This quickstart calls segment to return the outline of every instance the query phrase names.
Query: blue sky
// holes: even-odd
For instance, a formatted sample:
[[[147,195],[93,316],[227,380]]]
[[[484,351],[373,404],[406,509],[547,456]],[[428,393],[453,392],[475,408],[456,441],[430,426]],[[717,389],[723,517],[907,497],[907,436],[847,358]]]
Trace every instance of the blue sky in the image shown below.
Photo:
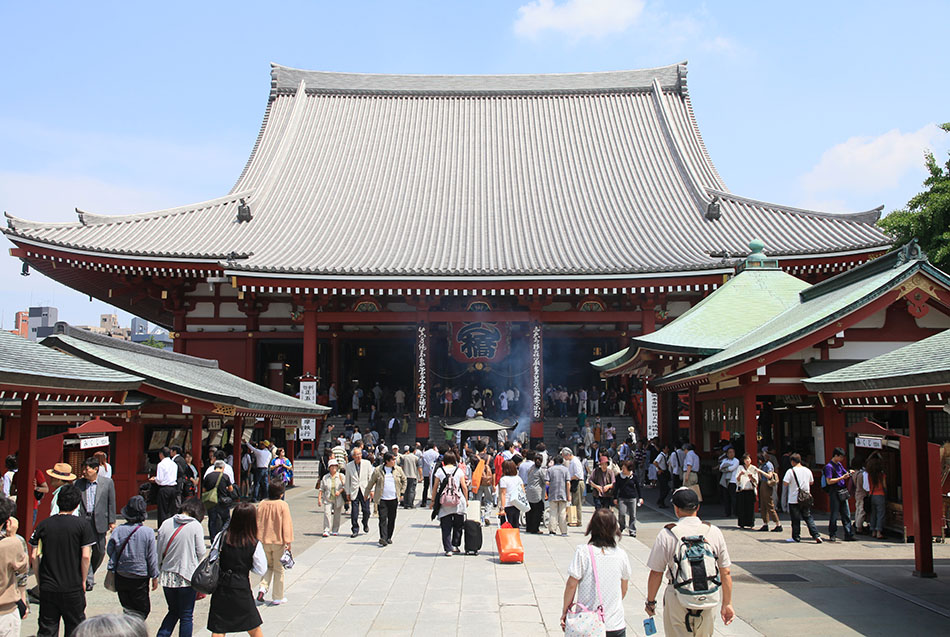
[[[555,0],[392,2],[328,2],[0,3],[0,23],[6,26],[0,49],[0,209],[28,219],[74,220],[73,208],[116,214],[181,205],[226,194],[237,178],[258,132],[269,88],[269,62],[320,70],[392,73],[522,73],[596,71],[660,66],[689,59],[689,90],[704,139],[715,164],[732,192],[771,201],[835,211],[901,207],[921,187],[924,151],[929,147],[945,158],[950,143],[933,125],[950,119],[950,84],[945,64],[950,2],[833,2],[661,2],[634,0]],[[15,311],[37,303],[59,306],[61,318],[75,324],[94,323],[109,309],[39,275],[19,278],[19,262],[0,258],[0,312],[8,329]]]

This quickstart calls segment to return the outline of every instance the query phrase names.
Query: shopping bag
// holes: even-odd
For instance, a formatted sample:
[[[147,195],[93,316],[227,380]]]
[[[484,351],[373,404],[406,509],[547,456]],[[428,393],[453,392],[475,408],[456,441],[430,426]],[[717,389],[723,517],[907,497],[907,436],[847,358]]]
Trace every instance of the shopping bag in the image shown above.
[[[480,521],[480,509],[481,503],[477,500],[473,499],[469,499],[467,503],[466,510],[466,519],[471,520]]]
[[[520,536],[519,530],[512,527],[506,521],[496,533],[495,539],[500,561],[503,563],[522,563],[524,560],[524,551]]]
[[[578,508],[574,506],[567,506],[567,523],[570,525],[579,525],[578,512]]]

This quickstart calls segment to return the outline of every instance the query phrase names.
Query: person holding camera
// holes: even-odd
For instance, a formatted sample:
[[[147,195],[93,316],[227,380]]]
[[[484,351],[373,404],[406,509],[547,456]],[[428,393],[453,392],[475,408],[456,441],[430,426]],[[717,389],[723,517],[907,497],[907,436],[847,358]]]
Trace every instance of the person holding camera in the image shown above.
[[[824,476],[829,499],[830,512],[829,523],[829,541],[836,542],[837,522],[839,517],[844,530],[844,541],[855,541],[854,530],[851,522],[849,501],[851,496],[848,487],[849,481],[853,479],[854,471],[845,469],[843,464],[845,460],[845,451],[841,448],[835,448],[830,462],[824,466]]]

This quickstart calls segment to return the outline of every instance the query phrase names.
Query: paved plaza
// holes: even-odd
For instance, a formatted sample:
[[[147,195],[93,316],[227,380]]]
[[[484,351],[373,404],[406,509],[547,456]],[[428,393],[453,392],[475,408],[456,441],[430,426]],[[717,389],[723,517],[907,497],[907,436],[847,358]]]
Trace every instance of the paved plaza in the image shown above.
[[[261,607],[265,635],[297,636],[332,635],[561,635],[558,621],[566,572],[576,545],[584,541],[581,529],[571,527],[569,538],[522,535],[527,559],[524,565],[499,565],[493,546],[494,527],[486,530],[484,550],[477,556],[442,556],[438,529],[425,510],[399,510],[394,544],[384,549],[377,545],[376,519],[371,519],[369,535],[322,538],[322,514],[317,514],[314,489],[299,486],[288,493],[295,524],[297,566],[286,574],[288,605]],[[904,543],[863,541],[849,544],[787,544],[787,534],[742,532],[722,523],[734,564],[736,622],[726,628],[718,621],[716,635],[902,635],[912,626],[922,634],[944,634],[950,622],[950,546],[936,545],[938,580],[923,580],[912,577],[913,547]],[[655,536],[670,519],[669,512],[642,507],[638,539],[624,537],[620,545],[629,553],[634,573],[625,603],[628,635],[643,635],[643,601],[648,572],[644,564]],[[99,569],[96,588],[88,597],[87,615],[119,611],[116,595],[103,590],[104,568]],[[157,631],[166,607],[159,590],[151,595],[150,633]],[[196,635],[206,635],[207,599],[196,606]],[[35,635],[37,606],[21,634]]]

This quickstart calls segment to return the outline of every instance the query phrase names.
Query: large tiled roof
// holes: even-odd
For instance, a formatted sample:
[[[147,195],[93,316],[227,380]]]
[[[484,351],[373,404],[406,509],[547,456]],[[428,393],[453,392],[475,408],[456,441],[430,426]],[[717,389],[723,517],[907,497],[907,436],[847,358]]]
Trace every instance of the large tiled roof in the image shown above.
[[[12,239],[92,252],[164,258],[221,260],[237,255],[229,270],[321,276],[500,276],[618,275],[719,268],[722,254],[741,255],[750,236],[761,239],[779,256],[880,248],[891,240],[873,225],[880,211],[852,214],[819,213],[743,198],[728,192],[708,155],[697,126],[687,91],[685,64],[645,70],[578,74],[487,76],[399,76],[312,72],[273,66],[271,96],[254,150],[233,191],[225,197],[181,208],[120,216],[80,213],[80,222],[47,225],[10,217],[7,233]],[[235,216],[242,196],[249,205],[254,219],[240,224]],[[722,217],[712,221],[704,214],[712,200],[718,200]]]
[[[853,392],[898,389],[917,389],[950,384],[950,329],[938,334],[876,357],[847,367],[805,380],[804,384],[811,392]]]
[[[5,385],[34,388],[108,392],[116,391],[120,392],[137,388],[143,379],[137,376],[96,365],[79,358],[55,351],[6,331],[0,331],[0,386]]]
[[[65,327],[63,333],[44,338],[43,344],[72,354],[93,363],[140,376],[145,379],[145,384],[191,398],[233,407],[247,413],[271,413],[295,416],[322,415],[329,411],[327,407],[311,404],[251,382],[219,369],[217,361],[188,356],[94,334],[84,330]]]

